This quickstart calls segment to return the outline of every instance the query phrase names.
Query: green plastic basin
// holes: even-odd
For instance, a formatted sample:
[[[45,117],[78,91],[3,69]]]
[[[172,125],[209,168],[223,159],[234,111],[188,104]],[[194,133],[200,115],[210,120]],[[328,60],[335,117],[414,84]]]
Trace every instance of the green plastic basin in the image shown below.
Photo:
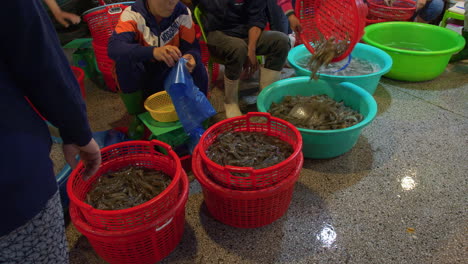
[[[364,75],[352,76],[339,76],[323,74],[318,75],[320,79],[335,83],[350,82],[361,87],[371,94],[374,94],[380,80],[383,75],[389,72],[392,66],[392,59],[388,54],[381,50],[372,46],[360,43],[357,43],[351,54],[353,58],[359,58],[379,65],[380,71],[373,73]],[[298,65],[297,62],[306,56],[310,56],[310,53],[303,44],[295,47],[288,53],[288,62],[295,71],[297,76],[310,76],[312,72],[307,69]]]
[[[309,96],[325,94],[337,101],[344,101],[345,105],[360,112],[364,116],[364,120],[354,126],[342,129],[332,130],[315,130],[298,128],[302,135],[303,139],[303,153],[306,158],[332,158],[343,154],[350,150],[356,143],[363,128],[371,123],[375,117],[377,112],[377,103],[370,93],[358,86],[348,82],[339,83],[339,84],[323,81],[325,80],[310,81],[310,77],[305,76],[285,79],[272,84],[262,90],[257,99],[257,107],[260,112],[267,112],[270,107],[272,102],[280,103],[286,95],[296,95]]]
[[[393,68],[384,76],[393,79],[405,81],[424,81],[433,79],[440,75],[445,69],[452,55],[462,49],[465,44],[464,38],[455,32],[445,28],[427,24],[411,22],[386,22],[366,26],[363,41],[388,53],[393,58]]]

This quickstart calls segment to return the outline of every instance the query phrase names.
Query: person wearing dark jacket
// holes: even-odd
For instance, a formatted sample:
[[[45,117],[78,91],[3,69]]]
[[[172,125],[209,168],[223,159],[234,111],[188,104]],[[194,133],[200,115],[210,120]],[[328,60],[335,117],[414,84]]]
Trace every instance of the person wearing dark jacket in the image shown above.
[[[280,71],[284,65],[290,48],[289,39],[287,35],[281,32],[275,31],[263,31],[267,22],[266,13],[266,1],[260,0],[200,0],[198,3],[203,15],[202,19],[204,28],[207,33],[207,44],[211,55],[218,61],[225,65],[225,74],[224,78],[225,94],[224,104],[228,118],[242,115],[238,105],[238,93],[239,79],[244,66],[250,74],[258,69],[259,65],[256,56],[261,55],[265,55],[265,63],[264,67],[260,67],[260,79],[259,88],[261,89],[280,79]]]
[[[129,132],[132,138],[132,130],[140,122],[136,115],[144,111],[143,104],[145,98],[156,92],[164,90],[163,84],[170,71],[180,58],[184,57],[188,60],[187,67],[193,78],[195,85],[206,95],[208,88],[208,79],[207,72],[201,61],[200,49],[190,11],[185,5],[176,0],[138,0],[124,10],[116,27],[109,41],[108,48],[109,57],[115,61],[116,75],[121,92],[121,97],[129,114],[135,116]],[[136,131],[134,137],[138,137]]]
[[[8,36],[13,41],[0,41],[0,110],[3,115],[0,124],[0,145],[2,149],[0,160],[0,211],[2,215],[0,219],[0,263],[68,263],[68,250],[66,240],[63,213],[57,183],[49,153],[51,148],[51,137],[46,124],[33,109],[26,99],[26,96],[43,116],[59,130],[64,143],[63,150],[65,158],[72,168],[76,166],[76,155],[79,154],[86,167],[86,176],[91,176],[99,167],[101,160],[99,147],[92,137],[86,114],[86,110],[77,81],[62,50],[51,20],[39,1],[33,0],[4,1],[0,19],[0,23],[7,26],[1,29],[2,35]]]

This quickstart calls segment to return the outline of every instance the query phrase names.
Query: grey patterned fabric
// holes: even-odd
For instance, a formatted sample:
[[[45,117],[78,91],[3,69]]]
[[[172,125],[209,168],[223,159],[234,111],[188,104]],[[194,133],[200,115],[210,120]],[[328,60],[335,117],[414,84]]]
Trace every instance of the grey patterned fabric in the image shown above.
[[[59,193],[58,191],[47,203],[44,209],[31,220],[27,223],[8,234],[0,238],[0,263],[5,264],[63,264],[68,263],[68,253],[63,214]]]

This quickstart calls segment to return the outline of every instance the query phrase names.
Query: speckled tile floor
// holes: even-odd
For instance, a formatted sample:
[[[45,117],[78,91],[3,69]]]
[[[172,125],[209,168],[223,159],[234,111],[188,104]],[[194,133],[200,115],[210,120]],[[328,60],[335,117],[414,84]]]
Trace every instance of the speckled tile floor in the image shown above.
[[[399,82],[383,78],[374,96],[379,106],[378,115],[372,124],[364,129],[356,146],[349,152],[339,157],[326,160],[306,160],[288,212],[273,224],[261,228],[244,230],[226,226],[214,220],[207,214],[200,186],[196,181],[191,182],[189,199],[187,206],[185,232],[180,244],[162,263],[379,263],[438,264],[467,263],[468,255],[467,187],[468,151],[468,64],[448,65],[446,72],[436,79],[428,82],[416,83]],[[126,117],[121,103],[117,95],[88,86],[88,110],[93,129],[102,130],[125,123]],[[67,229],[71,250],[71,263],[105,263],[96,256],[86,239],[78,234],[71,223]]]

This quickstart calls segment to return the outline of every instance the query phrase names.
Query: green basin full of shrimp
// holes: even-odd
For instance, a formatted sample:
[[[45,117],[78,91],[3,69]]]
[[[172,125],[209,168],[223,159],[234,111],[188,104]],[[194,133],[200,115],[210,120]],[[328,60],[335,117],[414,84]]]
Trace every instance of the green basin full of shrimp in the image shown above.
[[[310,158],[319,159],[336,157],[345,153],[352,149],[359,137],[363,128],[370,124],[377,114],[377,104],[372,95],[362,88],[354,84],[348,82],[338,83],[327,82],[323,80],[314,81],[310,81],[310,77],[303,76],[285,79],[276,82],[263,89],[259,95],[257,101],[257,107],[260,112],[267,112],[273,103],[280,103],[286,96],[290,95],[311,96],[324,94],[336,101],[343,101],[345,105],[360,113],[363,117],[362,121],[352,126],[346,128],[331,130],[314,130],[297,127],[303,138],[303,153],[305,157]]]

